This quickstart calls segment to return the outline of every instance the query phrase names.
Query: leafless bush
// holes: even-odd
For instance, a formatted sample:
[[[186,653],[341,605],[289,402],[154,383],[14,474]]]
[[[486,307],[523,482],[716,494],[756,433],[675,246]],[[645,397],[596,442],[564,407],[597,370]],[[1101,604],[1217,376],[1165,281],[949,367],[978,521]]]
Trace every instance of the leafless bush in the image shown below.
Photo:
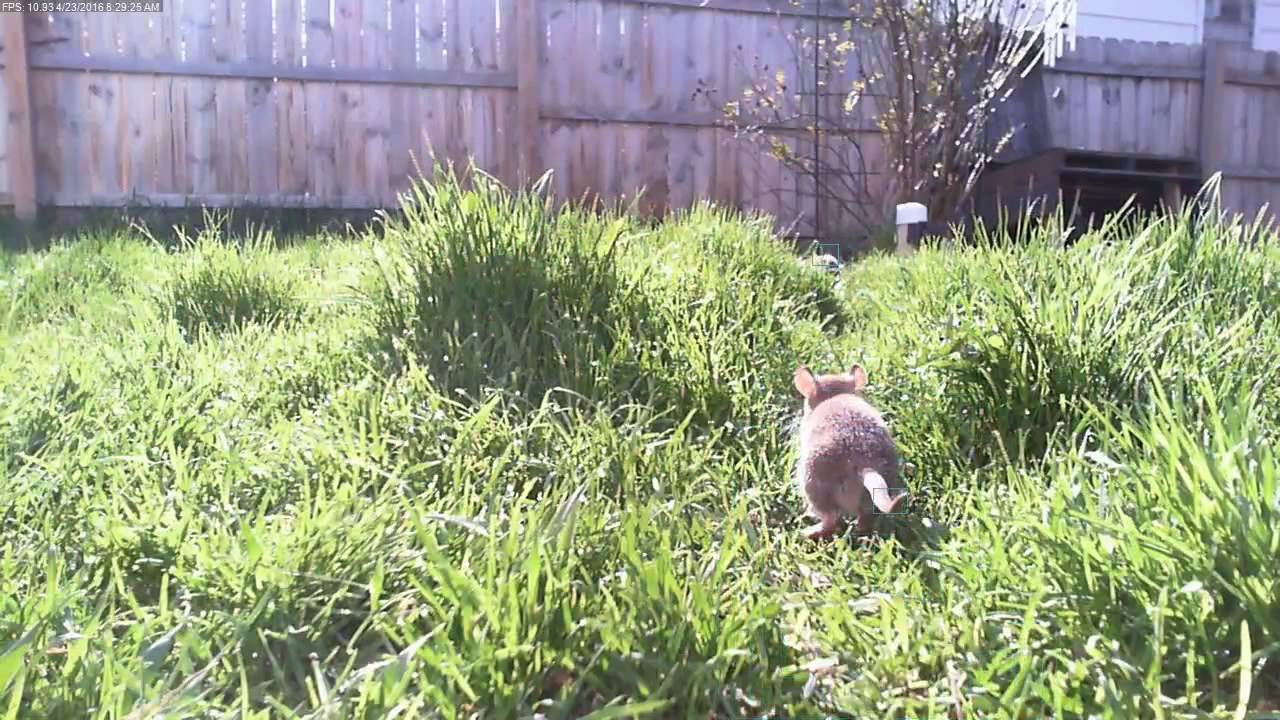
[[[1038,61],[1058,57],[1069,0],[866,0],[858,7],[798,23],[787,35],[797,73],[788,74],[754,59],[750,86],[724,104],[724,112],[739,138],[755,143],[795,173],[815,178],[819,208],[832,206],[845,221],[871,232],[885,225],[895,204],[911,200],[925,203],[936,220],[957,218],[989,160],[1008,142],[1016,128],[994,126],[995,112]],[[804,9],[815,10],[815,0],[804,0]],[[826,8],[841,7],[839,2],[827,1]]]

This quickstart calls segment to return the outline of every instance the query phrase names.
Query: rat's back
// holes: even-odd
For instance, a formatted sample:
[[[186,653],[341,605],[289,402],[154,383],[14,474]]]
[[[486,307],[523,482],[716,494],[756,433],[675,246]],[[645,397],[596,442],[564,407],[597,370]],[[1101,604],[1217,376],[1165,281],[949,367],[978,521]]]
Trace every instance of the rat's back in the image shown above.
[[[855,394],[842,394],[827,399],[819,404],[802,420],[800,437],[802,461],[813,475],[838,474],[830,481],[843,480],[863,469],[875,470],[891,484],[897,475],[897,452],[887,425],[880,413]]]

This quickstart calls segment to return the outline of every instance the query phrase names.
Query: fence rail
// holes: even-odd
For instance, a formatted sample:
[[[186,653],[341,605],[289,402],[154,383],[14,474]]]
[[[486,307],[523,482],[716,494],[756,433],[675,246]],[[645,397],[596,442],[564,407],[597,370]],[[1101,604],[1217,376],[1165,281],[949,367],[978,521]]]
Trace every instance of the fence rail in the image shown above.
[[[720,110],[765,68],[799,80],[812,73],[813,58],[790,42],[793,33],[838,30],[841,11],[788,0],[258,0],[170,0],[154,14],[0,14],[0,119],[0,199],[27,216],[39,205],[268,206],[342,209],[392,206],[417,172],[431,172],[431,155],[459,164],[468,160],[508,183],[554,169],[554,191],[564,198],[592,193],[615,200],[645,188],[645,209],[680,208],[702,199],[770,212],[801,234],[814,234],[813,216],[821,215],[825,232],[842,228],[841,209],[816,193],[813,180],[734,138]],[[1204,167],[1224,171],[1229,206],[1252,215],[1265,201],[1280,207],[1280,57],[1238,49],[1081,39],[1077,49],[1043,72],[1045,133],[1060,147],[1198,159]],[[859,138],[871,183],[886,170],[871,112],[852,118],[837,118],[839,101],[813,97],[795,102],[822,102],[824,127]],[[801,155],[812,146],[802,123],[774,128]],[[853,63],[827,79],[838,91],[859,78]]]

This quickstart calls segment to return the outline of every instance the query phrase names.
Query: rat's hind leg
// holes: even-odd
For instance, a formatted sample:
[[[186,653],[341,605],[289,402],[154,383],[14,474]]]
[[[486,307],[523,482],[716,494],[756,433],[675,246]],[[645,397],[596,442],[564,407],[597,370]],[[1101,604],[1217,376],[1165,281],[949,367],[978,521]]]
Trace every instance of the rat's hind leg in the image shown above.
[[[875,532],[877,518],[873,509],[874,505],[866,489],[856,482],[849,482],[842,489],[840,497],[842,509],[846,515],[854,517],[854,530],[856,535],[867,535]]]
[[[805,498],[807,507],[807,514],[818,519],[819,523],[805,529],[804,535],[809,538],[818,539],[831,537],[838,527],[841,516],[841,507],[838,490],[825,483],[810,480],[802,485],[803,494]]]
[[[828,539],[834,535],[839,523],[840,514],[836,513],[818,514],[820,522],[807,528],[803,531],[804,536],[809,539]]]

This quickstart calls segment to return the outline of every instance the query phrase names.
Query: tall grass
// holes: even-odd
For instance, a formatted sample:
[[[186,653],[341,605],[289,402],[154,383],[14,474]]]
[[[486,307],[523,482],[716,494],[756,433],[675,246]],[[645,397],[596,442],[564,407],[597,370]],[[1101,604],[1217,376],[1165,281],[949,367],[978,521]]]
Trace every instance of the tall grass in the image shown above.
[[[250,324],[272,326],[294,321],[303,310],[299,278],[270,269],[274,240],[270,232],[256,232],[241,242],[226,243],[220,235],[221,226],[216,225],[193,239],[181,238],[186,251],[181,258],[183,267],[176,273],[171,286],[161,299],[184,334],[191,338],[243,329]]]
[[[387,254],[380,266],[385,280],[370,297],[376,330],[395,359],[417,358],[441,386],[476,398],[487,388],[504,388],[537,403],[550,391],[594,405],[636,403],[665,412],[675,424],[690,416],[703,428],[735,420],[747,422],[769,386],[765,379],[785,370],[787,355],[801,334],[815,335],[825,322],[843,320],[831,279],[799,266],[781,245],[770,241],[764,222],[741,224],[712,208],[702,208],[654,231],[618,213],[553,212],[540,184],[524,195],[508,192],[487,176],[475,174],[475,191],[464,191],[454,175],[441,173],[434,184],[418,185],[402,216],[386,227]]]
[[[847,269],[840,287],[772,237],[765,222],[704,206],[651,226],[618,212],[555,211],[538,191],[511,193],[480,175],[468,190],[448,174],[415,189],[404,216],[359,243],[321,237],[298,247],[211,232],[172,252],[128,233],[101,237],[0,261],[0,468],[0,718],[241,717],[1244,717],[1280,702],[1280,470],[1274,450],[1280,334],[1274,314],[1280,241],[1237,223],[1198,223],[1188,216],[1109,226],[1064,249],[1052,227],[1012,245],[925,249],[910,260],[875,255]],[[914,471],[906,477],[919,500],[882,541],[806,544],[791,474],[794,365],[833,370],[860,361]]]

